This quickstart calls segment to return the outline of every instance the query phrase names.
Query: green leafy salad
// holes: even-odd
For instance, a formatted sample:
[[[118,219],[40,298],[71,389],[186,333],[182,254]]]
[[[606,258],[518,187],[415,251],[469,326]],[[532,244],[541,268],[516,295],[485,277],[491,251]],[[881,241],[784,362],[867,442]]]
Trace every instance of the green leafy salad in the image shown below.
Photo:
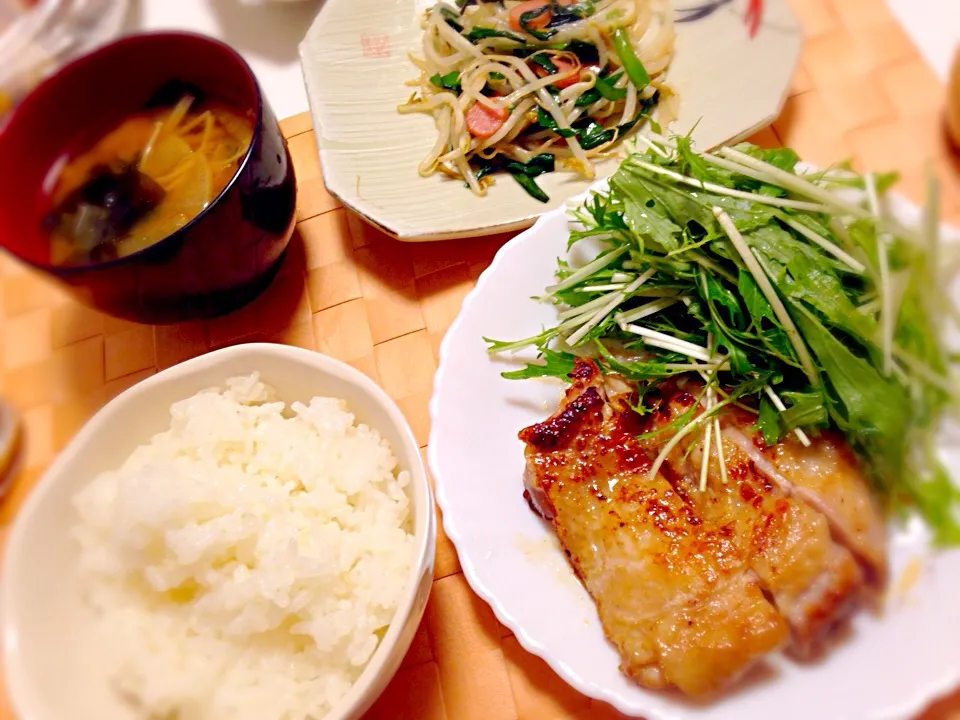
[[[558,305],[558,324],[522,341],[487,340],[491,353],[536,346],[539,361],[503,375],[509,378],[566,377],[577,354],[595,357],[602,369],[639,382],[639,412],[644,412],[643,393],[678,373],[696,373],[704,379],[703,396],[671,429],[674,434],[662,456],[683,437],[718,430],[717,413],[734,404],[755,414],[756,427],[770,445],[791,432],[805,445],[823,428],[838,428],[861,459],[864,470],[890,509],[917,508],[931,525],[939,544],[960,544],[960,525],[956,511],[960,493],[936,458],[934,439],[942,415],[956,405],[957,388],[950,370],[956,358],[945,345],[946,330],[960,321],[945,289],[950,247],[940,244],[936,181],[930,179],[927,204],[918,229],[905,228],[886,209],[885,194],[895,175],[856,174],[845,163],[820,171],[805,170],[790,148],[763,149],[746,143],[697,154],[686,137],[666,138],[655,134],[633,141],[628,156],[603,191],[596,191],[574,211],[568,248],[588,241],[601,248],[595,259],[577,268],[560,258],[556,281],[541,299]]]

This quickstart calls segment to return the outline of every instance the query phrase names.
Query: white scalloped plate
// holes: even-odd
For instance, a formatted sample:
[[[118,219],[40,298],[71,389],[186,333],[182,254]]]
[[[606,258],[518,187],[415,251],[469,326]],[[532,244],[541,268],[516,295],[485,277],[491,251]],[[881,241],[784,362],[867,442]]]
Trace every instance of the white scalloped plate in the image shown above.
[[[455,545],[467,580],[527,650],[541,657],[562,677],[583,694],[611,703],[622,712],[652,720],[708,719],[755,720],[907,720],[940,694],[954,689],[960,682],[960,550],[932,551],[927,530],[917,518],[891,532],[892,591],[880,618],[860,613],[850,635],[819,664],[802,666],[776,657],[771,674],[709,705],[693,705],[672,694],[649,691],[631,683],[618,671],[619,654],[605,639],[592,600],[571,571],[550,526],[535,516],[522,496],[524,457],[517,431],[548,416],[556,407],[563,385],[549,380],[508,381],[499,375],[517,362],[490,358],[482,336],[506,339],[526,337],[555,322],[555,309],[529,299],[554,281],[555,258],[565,253],[568,232],[563,208],[544,214],[534,226],[505,245],[468,296],[442,344],[430,409],[432,429],[427,452],[446,532]],[[947,427],[940,448],[946,467],[960,466],[960,426]],[[908,225],[916,222],[919,212],[913,204],[891,197],[893,210]],[[945,237],[960,242],[960,229],[944,228]]]
[[[299,48],[325,184],[343,203],[400,240],[419,241],[475,236],[529,227],[541,213],[586,190],[590,183],[563,171],[544,176],[537,180],[552,200],[547,206],[533,199],[510,178],[500,178],[483,199],[475,196],[460,183],[438,175],[422,179],[416,169],[437,138],[433,119],[425,115],[400,115],[396,109],[411,93],[405,83],[418,74],[407,55],[421,46],[420,11],[434,0],[326,0]],[[756,36],[750,39],[743,19],[747,0],[672,0],[680,17],[695,17],[699,8],[705,13],[697,20],[677,24],[676,55],[666,78],[680,96],[680,113],[672,129],[681,134],[694,127],[696,146],[705,149],[746,136],[771,122],[780,109],[799,55],[802,32],[786,0],[764,0],[763,22]],[[606,178],[617,168],[617,159],[598,164],[598,178]]]

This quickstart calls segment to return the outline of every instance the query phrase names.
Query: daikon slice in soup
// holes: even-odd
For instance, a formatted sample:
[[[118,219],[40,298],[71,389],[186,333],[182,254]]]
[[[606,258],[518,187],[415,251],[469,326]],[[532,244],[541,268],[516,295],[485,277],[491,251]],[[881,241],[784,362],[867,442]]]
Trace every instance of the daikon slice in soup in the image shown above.
[[[172,106],[144,110],[127,116],[80,153],[61,158],[51,173],[48,201],[50,208],[44,219],[50,239],[50,260],[55,265],[85,265],[123,257],[147,248],[178,230],[204,210],[232,180],[253,138],[253,117],[215,100],[197,98],[186,93]]]

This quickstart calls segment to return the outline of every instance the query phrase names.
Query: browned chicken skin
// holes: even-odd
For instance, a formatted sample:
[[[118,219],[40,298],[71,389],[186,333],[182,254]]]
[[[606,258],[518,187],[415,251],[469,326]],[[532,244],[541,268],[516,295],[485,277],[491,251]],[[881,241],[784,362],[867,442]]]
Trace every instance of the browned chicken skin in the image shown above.
[[[648,477],[653,461],[670,434],[648,435],[694,403],[697,388],[682,381],[663,387],[658,409],[641,417],[631,407],[632,388],[617,377],[602,377],[594,364],[578,360],[562,405],[550,419],[522,430],[519,437],[527,444],[526,496],[535,510],[552,522],[570,562],[595,601],[605,633],[620,651],[622,671],[650,688],[674,686],[693,697],[717,693],[773,651],[785,648],[800,656],[814,653],[836,624],[878,588],[885,560],[881,519],[862,478],[836,441],[815,439],[813,447],[757,447],[751,419],[732,412],[721,416],[728,483],[722,484],[717,456],[711,458],[706,490],[699,490],[702,445],[696,436],[674,449],[655,478]],[[809,479],[804,454],[815,456],[817,477]],[[838,473],[849,494],[828,485]]]

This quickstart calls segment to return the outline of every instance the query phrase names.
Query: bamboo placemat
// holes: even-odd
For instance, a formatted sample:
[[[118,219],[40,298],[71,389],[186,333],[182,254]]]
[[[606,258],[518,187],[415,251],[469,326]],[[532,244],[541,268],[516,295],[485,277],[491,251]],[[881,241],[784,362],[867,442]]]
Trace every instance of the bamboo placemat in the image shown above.
[[[6,257],[0,257],[0,393],[22,411],[26,437],[22,469],[0,513],[0,548],[15,512],[44,468],[87,418],[111,397],[160,369],[215,348],[255,340],[282,342],[317,350],[349,362],[380,383],[399,404],[423,447],[428,437],[428,403],[439,343],[463,298],[508,236],[424,244],[398,244],[360,221],[324,189],[309,117],[303,114],[282,122],[299,178],[298,230],[281,272],[263,296],[239,312],[211,321],[152,328],[110,318],[76,304],[60,289]],[[921,201],[925,162],[929,158],[942,182],[945,219],[960,222],[960,172],[942,133],[943,90],[881,0],[792,0],[808,39],[782,117],[752,140],[763,145],[789,143],[807,160],[824,164],[851,156],[861,168],[901,170],[901,192]],[[398,675],[368,717],[388,720],[610,720],[620,714],[573,691],[539,659],[527,653],[466,585],[453,546],[440,528],[435,581],[426,616]],[[960,720],[960,693],[928,711],[922,720]],[[13,718],[0,687],[0,720]]]

